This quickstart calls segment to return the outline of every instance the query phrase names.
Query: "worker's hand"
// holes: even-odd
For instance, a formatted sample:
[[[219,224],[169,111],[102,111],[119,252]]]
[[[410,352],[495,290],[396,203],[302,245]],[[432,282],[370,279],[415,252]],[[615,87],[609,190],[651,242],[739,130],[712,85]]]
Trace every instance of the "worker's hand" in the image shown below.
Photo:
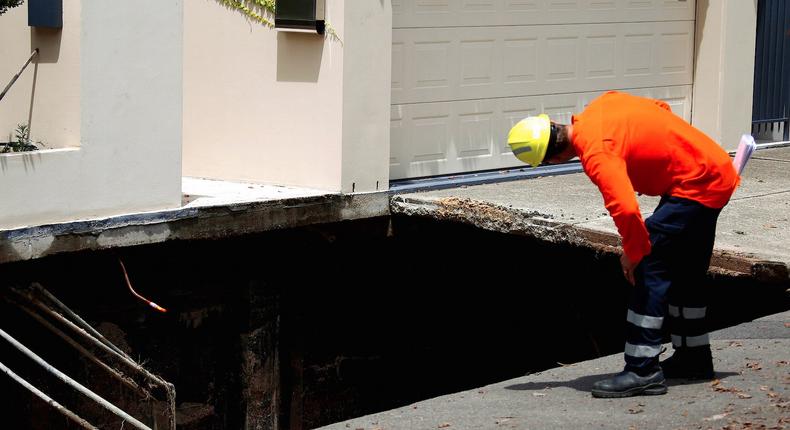
[[[632,263],[625,253],[623,253],[620,258],[620,260],[624,276],[628,281],[631,285],[635,285],[634,271],[636,267],[636,264]]]

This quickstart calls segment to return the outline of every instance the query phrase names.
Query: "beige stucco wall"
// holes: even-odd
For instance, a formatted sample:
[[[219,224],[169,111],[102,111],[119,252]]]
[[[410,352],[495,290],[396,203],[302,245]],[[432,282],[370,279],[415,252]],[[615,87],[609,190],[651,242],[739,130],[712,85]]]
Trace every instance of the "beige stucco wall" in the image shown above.
[[[40,48],[40,54],[29,65],[0,103],[0,141],[5,142],[20,122],[30,124],[32,140],[42,142],[49,148],[75,147],[80,145],[80,87],[79,83],[80,65],[80,0],[64,2],[64,21],[70,23],[60,31],[53,29],[32,29],[27,26],[27,2],[8,11],[0,17],[0,91],[4,88],[21,67],[35,48]]]
[[[757,0],[697,0],[695,71],[692,116],[692,124],[699,128],[721,144],[725,149],[732,150],[736,148],[741,135],[751,131],[751,122],[753,93]]]
[[[184,20],[184,113],[183,120],[184,136],[183,169],[185,176],[302,186],[331,190],[340,190],[341,163],[343,69],[344,49],[340,43],[317,35],[279,32],[249,21],[242,14],[224,7],[214,0],[196,0],[185,3]],[[344,1],[328,0],[327,17],[342,39],[344,34]]]
[[[198,0],[185,3],[184,70],[184,176],[190,176],[317,188],[331,191],[356,192],[386,189],[388,176],[391,37],[391,4],[389,0],[356,2],[327,0],[326,18],[341,39],[308,34],[282,32],[248,21],[244,15],[224,7],[215,0]]]
[[[182,1],[141,0],[136,2],[107,2],[103,0],[64,1],[64,26],[60,37],[54,35],[41,42],[42,53],[50,52],[52,73],[39,73],[32,88],[32,81],[26,79],[13,100],[2,99],[3,113],[29,110],[31,90],[35,89],[33,138],[49,142],[62,141],[73,148],[0,155],[0,228],[43,224],[173,207],[180,205],[181,97]],[[13,45],[6,40],[29,43],[31,31],[26,22],[26,9],[14,10],[10,21],[5,14],[0,19],[4,46]],[[4,75],[9,65],[3,60],[0,70]],[[15,123],[16,115],[9,122]]]
[[[390,117],[392,42],[392,7],[391,0],[353,2],[345,6],[345,29],[343,91],[343,112],[342,188],[343,192],[377,191],[388,188],[390,147]]]

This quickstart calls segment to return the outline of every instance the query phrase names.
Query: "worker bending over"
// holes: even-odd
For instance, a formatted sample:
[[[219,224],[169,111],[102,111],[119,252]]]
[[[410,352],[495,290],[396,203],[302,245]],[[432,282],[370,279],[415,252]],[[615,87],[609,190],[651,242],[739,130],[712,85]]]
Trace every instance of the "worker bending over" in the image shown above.
[[[712,379],[714,374],[706,322],[707,302],[706,275],[712,252],[718,215],[729,200],[739,182],[739,178],[727,153],[714,141],[673,113],[665,102],[617,92],[609,92],[594,100],[567,125],[552,123],[546,114],[524,119],[511,129],[508,142],[517,158],[531,165],[561,163],[578,156],[585,172],[598,188],[622,238],[623,253],[620,259],[624,276],[634,287],[628,308],[624,371],[613,377],[595,383],[592,392],[594,397],[624,397],[642,394],[666,394],[665,378]],[[643,221],[634,192],[662,197],[653,214]],[[673,356],[659,364],[662,341],[662,330],[667,320],[674,350]]]

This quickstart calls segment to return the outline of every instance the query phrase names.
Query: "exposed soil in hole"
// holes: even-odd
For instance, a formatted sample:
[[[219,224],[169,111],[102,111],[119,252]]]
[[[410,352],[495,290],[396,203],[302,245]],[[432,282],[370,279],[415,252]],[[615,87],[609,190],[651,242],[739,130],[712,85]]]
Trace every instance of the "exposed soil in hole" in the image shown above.
[[[107,252],[74,254],[0,267],[5,285],[40,282],[80,314],[176,386],[180,429],[282,428],[305,429],[523,375],[531,372],[621,351],[628,290],[614,255],[485,231],[457,224],[396,217],[269,233],[219,241],[177,242]],[[104,396],[143,416],[149,408],[24,315],[3,304],[0,326],[75,378],[97,387]],[[760,284],[749,279],[717,276],[710,279],[714,300],[709,309],[713,330],[790,308],[783,285]],[[3,375],[0,387],[7,394],[0,410],[13,428],[69,428],[65,420]],[[120,428],[120,423],[26,364],[4,343],[0,345],[0,360],[66,404],[73,405],[88,419],[107,428]],[[170,310],[159,315],[127,293],[116,257],[122,257],[136,290]]]

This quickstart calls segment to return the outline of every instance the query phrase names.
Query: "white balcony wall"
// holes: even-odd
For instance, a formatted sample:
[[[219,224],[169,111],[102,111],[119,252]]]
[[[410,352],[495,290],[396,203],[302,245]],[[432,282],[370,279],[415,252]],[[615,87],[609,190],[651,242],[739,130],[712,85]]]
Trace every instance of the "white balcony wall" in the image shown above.
[[[181,168],[182,20],[182,0],[167,1],[108,2],[101,0],[64,0],[64,25],[62,30],[31,30],[27,25],[27,11],[24,5],[0,17],[0,76],[11,79],[31,48],[39,47],[42,53],[37,73],[32,69],[15,85],[13,97],[0,101],[0,126],[4,131],[15,126],[21,115],[29,115],[34,140],[41,140],[59,149],[0,155],[0,228],[36,225],[175,207],[180,204]]]
[[[184,35],[184,138],[183,171],[185,176],[297,186],[347,192],[371,191],[386,188],[388,175],[390,43],[391,33],[391,6],[389,1],[345,2],[341,0],[326,0],[326,18],[341,40],[310,34],[280,32],[261,25],[213,0],[185,2]]]

